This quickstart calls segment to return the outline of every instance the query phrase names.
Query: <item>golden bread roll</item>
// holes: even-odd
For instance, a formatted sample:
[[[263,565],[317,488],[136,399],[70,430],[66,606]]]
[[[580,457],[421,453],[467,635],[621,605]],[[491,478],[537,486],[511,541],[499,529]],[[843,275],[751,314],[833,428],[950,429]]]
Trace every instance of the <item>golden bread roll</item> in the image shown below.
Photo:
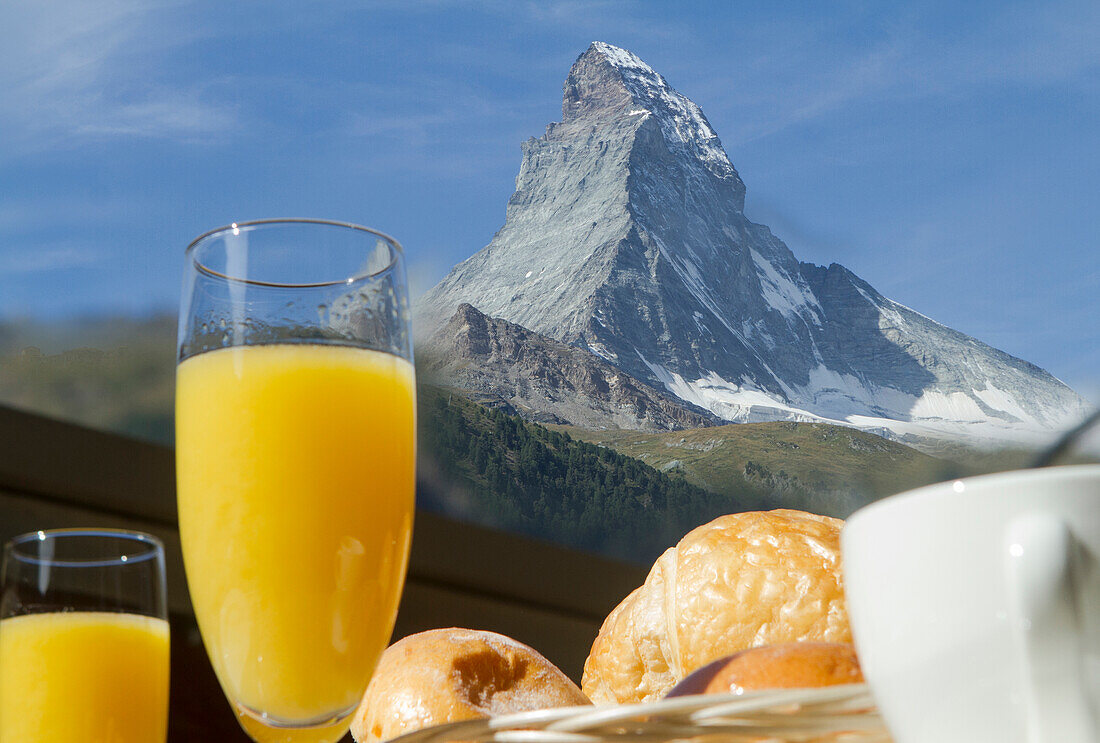
[[[591,704],[577,686],[560,670],[535,650],[506,636],[486,631],[453,628],[427,631],[404,638],[384,651],[363,699],[353,716],[351,726],[352,736],[360,743],[388,740],[402,734],[433,725],[536,709]]]
[[[853,644],[848,643],[795,642],[786,644],[752,648],[733,655],[717,666],[702,693],[738,693],[742,691],[782,688],[811,688],[864,682],[863,677]]]
[[[731,514],[694,529],[658,559],[642,585],[623,600],[604,621],[585,665],[581,688],[594,703],[632,703],[659,699],[690,672],[715,660],[752,647],[800,641],[851,642],[840,569],[839,535],[842,521],[793,509]]]

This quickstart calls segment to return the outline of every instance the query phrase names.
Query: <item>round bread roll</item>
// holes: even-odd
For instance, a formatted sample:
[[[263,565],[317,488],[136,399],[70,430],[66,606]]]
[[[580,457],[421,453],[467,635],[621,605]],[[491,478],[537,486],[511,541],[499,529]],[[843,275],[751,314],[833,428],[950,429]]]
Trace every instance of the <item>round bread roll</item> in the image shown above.
[[[752,647],[800,641],[851,642],[840,569],[839,535],[842,521],[793,509],[731,514],[694,529],[656,561],[644,584],[625,598],[604,621],[585,665],[581,688],[594,703],[633,703],[659,699],[690,672],[715,660]]]
[[[733,655],[718,668],[704,689],[704,693],[737,693],[742,691],[781,688],[812,688],[864,682],[854,646],[850,643],[796,642],[786,644],[753,648]]]
[[[433,725],[536,709],[591,704],[576,685],[560,670],[535,650],[506,636],[486,631],[452,628],[427,631],[404,638],[384,651],[363,699],[352,718],[351,731],[356,741],[363,743],[388,740],[402,734]]]
[[[690,673],[670,690],[666,697],[720,693],[738,693],[755,690],[786,688],[811,688],[864,682],[854,645],[850,643],[795,642],[747,649],[712,662]]]

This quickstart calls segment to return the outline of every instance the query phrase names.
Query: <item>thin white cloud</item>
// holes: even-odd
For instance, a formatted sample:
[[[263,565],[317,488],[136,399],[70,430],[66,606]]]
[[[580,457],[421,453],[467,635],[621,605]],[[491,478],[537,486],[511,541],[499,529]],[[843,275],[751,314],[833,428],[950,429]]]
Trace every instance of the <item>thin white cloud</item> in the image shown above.
[[[10,242],[14,236],[20,236],[47,228],[81,229],[115,223],[123,219],[131,219],[141,214],[146,205],[131,196],[85,195],[67,194],[62,204],[45,197],[39,198],[7,196],[0,202],[0,233]]]
[[[101,258],[99,251],[86,246],[61,244],[52,246],[38,246],[0,253],[0,276],[10,279],[32,274],[56,272],[67,269],[84,267],[98,262]]]
[[[4,149],[37,149],[65,143],[75,145],[89,137],[120,134],[154,138],[210,136],[229,130],[234,124],[233,110],[205,98],[203,87],[165,82],[169,71],[161,69],[166,51],[192,41],[185,28],[172,27],[172,12],[180,3],[136,0],[11,0],[0,4],[0,89],[0,116],[8,128]]]
[[[96,135],[118,135],[183,138],[198,137],[231,130],[237,119],[232,109],[208,104],[198,99],[193,91],[179,92],[168,94],[157,90],[142,100],[118,104],[111,107],[111,115],[93,119],[83,122],[74,122],[73,130],[78,133]]]

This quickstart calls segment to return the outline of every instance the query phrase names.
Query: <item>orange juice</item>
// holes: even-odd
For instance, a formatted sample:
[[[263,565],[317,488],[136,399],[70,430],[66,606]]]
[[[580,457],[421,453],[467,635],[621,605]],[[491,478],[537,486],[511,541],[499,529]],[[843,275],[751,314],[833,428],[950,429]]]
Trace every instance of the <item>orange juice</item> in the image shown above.
[[[405,574],[413,518],[415,466],[415,389],[412,364],[387,353],[342,346],[284,344],[231,347],[201,354],[182,361],[177,370],[176,434],[179,522],[188,583],[197,620],[220,683],[240,714],[262,717],[275,726],[325,725],[354,711],[391,632]]]
[[[70,612],[21,615],[0,620],[0,742],[70,743],[85,740],[106,743],[151,743],[165,741],[167,733],[169,669],[169,624],[162,619],[130,614],[99,612]]]

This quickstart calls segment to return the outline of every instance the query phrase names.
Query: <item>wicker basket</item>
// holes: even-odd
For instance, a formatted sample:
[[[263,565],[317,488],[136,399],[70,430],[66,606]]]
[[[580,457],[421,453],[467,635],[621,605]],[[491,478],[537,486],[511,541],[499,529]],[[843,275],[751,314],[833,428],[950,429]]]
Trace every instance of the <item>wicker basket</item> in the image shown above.
[[[890,743],[891,738],[864,683],[811,689],[773,690],[731,694],[681,697],[652,703],[540,710],[484,719],[446,724],[408,733],[390,743],[450,743],[460,741],[495,743],[654,743],[684,740],[771,743],[826,741],[840,743]]]

